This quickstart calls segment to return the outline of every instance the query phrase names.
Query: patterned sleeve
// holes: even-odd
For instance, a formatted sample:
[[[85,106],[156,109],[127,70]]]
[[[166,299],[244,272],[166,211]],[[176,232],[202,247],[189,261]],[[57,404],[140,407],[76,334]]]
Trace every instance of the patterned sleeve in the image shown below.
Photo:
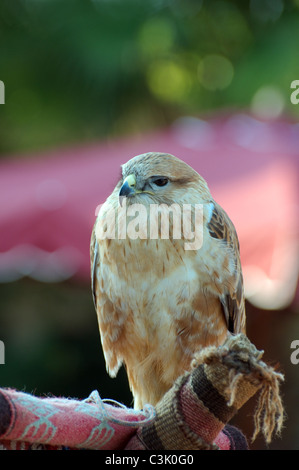
[[[156,420],[151,424],[140,429],[128,444],[127,449],[142,448],[152,450],[159,450],[242,449],[248,448],[246,439],[240,430],[227,424],[243,405],[261,388],[262,392],[255,420],[257,434],[261,429],[268,443],[270,439],[276,423],[278,432],[282,427],[283,409],[278,390],[278,384],[284,378],[260,360],[262,355],[243,334],[229,337],[223,346],[206,348],[198,357],[194,364],[195,368],[191,374],[186,374],[178,379],[172,389],[168,391],[156,407]],[[260,417],[264,415],[264,422],[260,424]],[[269,403],[273,404],[273,408],[269,410]]]
[[[247,449],[246,439],[239,430],[227,424],[246,401],[260,389],[261,391],[255,418],[256,435],[261,429],[268,443],[271,439],[272,433],[281,429],[283,421],[283,408],[279,393],[279,382],[284,378],[261,360],[261,355],[245,336],[241,334],[229,338],[223,346],[206,348],[195,358],[193,371],[180,377],[157,405],[155,409],[149,405],[142,410],[133,410],[112,401],[102,400],[97,391],[93,392],[86,400],[40,397],[10,389],[0,389],[0,449],[18,449],[32,450],[37,449],[55,450],[62,449],[127,450],[186,450],[215,449]]]

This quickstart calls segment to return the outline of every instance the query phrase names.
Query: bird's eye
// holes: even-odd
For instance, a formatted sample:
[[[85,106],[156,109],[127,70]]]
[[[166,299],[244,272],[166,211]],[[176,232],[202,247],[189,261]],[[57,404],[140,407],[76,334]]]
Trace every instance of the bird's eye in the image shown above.
[[[169,181],[168,178],[166,178],[162,177],[164,178],[159,178],[154,180],[153,183],[158,186],[160,187],[165,186],[168,182]]]

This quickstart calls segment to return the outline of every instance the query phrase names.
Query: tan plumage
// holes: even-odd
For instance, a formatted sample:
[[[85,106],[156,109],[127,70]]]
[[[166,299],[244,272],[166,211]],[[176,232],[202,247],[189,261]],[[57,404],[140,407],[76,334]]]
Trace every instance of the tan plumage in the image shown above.
[[[122,166],[122,178],[101,209],[94,227],[91,240],[91,266],[92,288],[107,369],[111,376],[115,376],[121,364],[125,365],[136,408],[142,408],[145,403],[155,404],[173,384],[176,378],[189,369],[194,354],[207,345],[221,345],[229,333],[245,332],[245,311],[242,276],[237,235],[234,226],[225,212],[213,199],[205,181],[194,169],[172,155],[156,153],[148,153],[133,158]],[[112,239],[99,237],[98,233],[111,218],[107,207],[119,210],[119,194],[127,193],[126,201],[128,209],[132,203],[142,204],[147,208],[152,204],[178,204],[181,209],[184,204],[203,204],[203,244],[199,250],[185,250],[185,238],[175,239],[172,224],[169,239],[150,239],[147,232],[146,238],[132,239],[128,236],[120,239],[122,220],[116,224],[116,237]]]

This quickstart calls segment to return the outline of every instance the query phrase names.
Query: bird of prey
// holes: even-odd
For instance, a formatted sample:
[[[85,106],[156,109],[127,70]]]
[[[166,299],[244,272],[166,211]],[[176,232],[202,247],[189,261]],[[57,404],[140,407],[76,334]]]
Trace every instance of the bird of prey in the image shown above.
[[[125,366],[134,400],[134,409],[140,409],[147,403],[155,405],[172,386],[175,380],[186,371],[190,370],[193,357],[206,346],[221,345],[230,334],[245,333],[245,307],[238,237],[233,224],[226,213],[212,198],[206,181],[192,168],[181,160],[169,154],[150,152],[134,157],[122,166],[122,176],[112,193],[101,207],[94,226],[91,238],[91,280],[93,297],[97,314],[102,345],[108,373],[114,378],[121,365]],[[190,208],[188,220],[195,231],[195,207],[201,208],[201,221],[202,241],[197,249],[186,249],[187,239],[183,232],[181,237],[174,234],[175,211],[169,215],[169,236],[162,236],[161,219],[163,210],[173,206],[179,209]],[[162,208],[156,226],[144,228],[142,224],[150,223],[150,207]],[[136,207],[143,208],[147,211],[135,221],[135,232],[138,236],[126,232],[136,215]],[[125,206],[125,212],[116,217]],[[108,224],[114,228],[109,233]],[[131,217],[124,216],[131,210]]]

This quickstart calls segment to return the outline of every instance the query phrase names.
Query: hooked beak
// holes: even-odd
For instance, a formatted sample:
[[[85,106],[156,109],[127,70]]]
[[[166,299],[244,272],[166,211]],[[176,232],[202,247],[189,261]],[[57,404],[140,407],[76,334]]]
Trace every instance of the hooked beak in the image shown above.
[[[126,177],[121,188],[119,192],[119,201],[121,206],[122,206],[123,198],[125,197],[129,197],[142,192],[143,191],[137,190],[136,189],[136,180],[135,175],[131,174],[130,175]]]
[[[132,174],[128,176],[127,176],[124,181],[119,193],[119,195],[120,197],[125,196],[125,197],[130,196],[136,193],[141,191],[136,191],[135,187],[136,185],[136,179],[134,175]]]
[[[119,202],[122,207],[122,205],[124,197],[129,197],[142,193],[147,193],[153,195],[155,194],[151,191],[145,190],[144,191],[136,189],[136,178],[134,174],[129,174],[125,179],[123,183],[119,192]]]

